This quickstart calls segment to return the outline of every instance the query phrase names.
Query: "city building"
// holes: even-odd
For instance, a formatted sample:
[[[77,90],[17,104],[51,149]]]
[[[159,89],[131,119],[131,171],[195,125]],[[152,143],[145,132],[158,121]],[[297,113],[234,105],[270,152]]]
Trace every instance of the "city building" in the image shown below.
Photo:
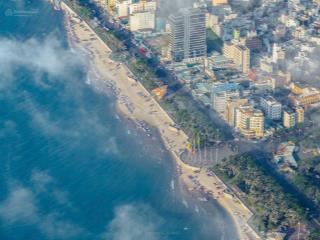
[[[136,12],[132,14],[130,14],[129,19],[130,31],[134,32],[137,31],[153,31],[155,28],[155,12],[143,11],[141,12]]]
[[[108,10],[109,10],[113,9],[116,5],[117,0],[96,0],[100,5],[101,3],[101,6],[107,9]]]
[[[298,106],[295,110],[296,110],[296,121],[298,124],[302,124],[304,121],[304,111],[303,107]]]
[[[218,69],[222,69],[233,68],[234,66],[234,64],[232,60],[228,59],[224,56],[221,54],[217,52],[213,52],[211,56],[206,58],[207,67],[210,69],[214,69],[214,70]]]
[[[269,95],[265,97],[261,97],[260,101],[260,105],[263,110],[263,111],[265,114],[266,118],[273,120],[277,120],[281,119],[282,115],[282,105],[271,96]]]
[[[212,0],[212,5],[214,6],[227,5],[228,4],[228,0]]]
[[[260,69],[265,72],[268,73],[272,73],[273,71],[273,63],[271,58],[267,57],[262,57],[260,60]]]
[[[260,138],[264,136],[264,116],[262,111],[258,109],[253,108],[251,105],[240,105],[236,110],[236,129],[239,130],[242,135],[246,138],[251,139],[256,138]]]
[[[212,14],[208,12],[206,15],[206,27],[209,28],[213,29],[215,25],[218,25],[219,23],[219,17],[216,15]]]
[[[245,39],[245,46],[248,47],[251,51],[254,50],[260,50],[262,47],[262,42],[259,37],[254,36],[253,37],[249,37]]]
[[[130,1],[128,0],[118,0],[116,3],[116,14],[118,18],[127,18],[129,15],[129,7]]]
[[[256,94],[262,94],[274,92],[275,88],[275,79],[271,77],[267,77],[267,78],[260,79],[254,82],[250,82],[250,88],[253,89]]]
[[[104,0],[107,7],[108,8],[110,9],[115,7],[116,5],[116,0]]]
[[[225,119],[230,126],[235,127],[236,123],[236,110],[239,106],[244,105],[248,103],[248,99],[244,98],[235,97],[231,97],[227,102],[226,104],[226,108]]]
[[[239,90],[232,90],[230,91],[224,91],[220,92],[212,93],[212,106],[224,119],[225,117],[225,115],[227,102],[230,98],[237,97],[240,95]]]
[[[297,83],[294,83],[294,82],[290,84],[290,87],[291,91],[293,94],[297,94],[298,95],[303,93],[303,88],[304,88],[301,84]]]
[[[290,128],[295,127],[296,123],[296,113],[293,109],[289,108],[285,108],[283,111],[283,126],[286,128]]]
[[[157,2],[153,0],[140,0],[140,1],[133,3],[132,2],[129,6],[129,14],[133,14],[134,13],[147,11],[148,12],[155,12],[157,8]]]
[[[215,82],[217,83],[213,83],[212,88],[211,96],[212,106],[223,118],[225,118],[226,104],[229,99],[235,97],[239,97],[240,94],[239,89],[239,85],[235,83],[225,83]]]
[[[134,32],[139,31],[153,31],[155,28],[156,14],[156,10],[157,6],[156,1],[152,1],[142,0],[141,1],[134,3],[129,4],[129,10],[128,8],[129,16],[129,21],[130,31]]]
[[[238,40],[240,40],[241,32],[239,28],[235,28],[234,30],[233,28],[233,39]]]
[[[223,53],[225,57],[232,60],[235,64],[238,69],[244,73],[248,73],[250,69],[250,50],[245,46],[235,41],[231,41],[233,42],[226,42],[223,47]]]
[[[285,52],[283,48],[279,46],[275,43],[273,46],[272,53],[272,59],[274,63],[276,63],[280,60],[284,60],[285,58]]]
[[[190,60],[194,60],[201,59],[206,56],[207,49],[206,42],[206,14],[204,8],[186,8],[180,10],[177,14],[169,15],[169,21],[171,29],[170,34],[170,40],[171,56],[174,61]]]
[[[295,106],[302,106],[307,107],[314,104],[319,104],[320,102],[320,92],[318,89],[310,87],[307,87],[303,88],[300,94],[294,94],[290,96],[290,98],[292,102]],[[297,92],[297,91],[298,90],[294,91]]]

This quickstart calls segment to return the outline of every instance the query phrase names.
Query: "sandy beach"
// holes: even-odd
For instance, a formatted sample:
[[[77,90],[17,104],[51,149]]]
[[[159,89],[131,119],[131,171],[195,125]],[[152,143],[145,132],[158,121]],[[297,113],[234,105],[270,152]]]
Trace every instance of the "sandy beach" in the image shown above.
[[[108,46],[95,34],[93,30],[72,11],[66,4],[62,3],[62,9],[65,13],[66,19],[66,25],[71,44],[84,51],[90,60],[90,64],[98,76],[103,79],[116,95],[116,101],[118,110],[127,118],[133,121],[145,130],[148,130],[147,125],[154,127],[158,130],[165,145],[175,159],[180,182],[190,191],[196,191],[201,192],[204,197],[201,201],[206,201],[210,198],[214,198],[223,208],[225,208],[233,219],[238,232],[239,238],[244,240],[249,239],[260,239],[247,223],[252,215],[251,211],[234,196],[226,192],[226,186],[221,182],[219,178],[204,168],[197,168],[187,165],[180,158],[180,154],[184,151],[189,138],[184,132],[173,127],[175,123],[143,86],[139,82],[128,76],[133,76],[126,66],[121,63],[111,60],[110,55],[112,52]]]

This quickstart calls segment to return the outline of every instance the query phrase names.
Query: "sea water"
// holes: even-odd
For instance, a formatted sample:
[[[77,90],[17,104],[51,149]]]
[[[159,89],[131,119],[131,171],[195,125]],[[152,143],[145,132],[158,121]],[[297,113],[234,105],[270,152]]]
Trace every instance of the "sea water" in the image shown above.
[[[83,54],[70,50],[64,25],[63,12],[54,11],[49,2],[38,0],[0,0],[0,240],[89,239],[113,240],[204,239],[236,239],[233,223],[224,210],[213,202],[204,204],[181,189],[177,181],[174,163],[157,136],[153,133],[153,138],[147,136],[116,112],[113,97],[100,90],[103,85],[93,84],[88,73],[88,65]]]

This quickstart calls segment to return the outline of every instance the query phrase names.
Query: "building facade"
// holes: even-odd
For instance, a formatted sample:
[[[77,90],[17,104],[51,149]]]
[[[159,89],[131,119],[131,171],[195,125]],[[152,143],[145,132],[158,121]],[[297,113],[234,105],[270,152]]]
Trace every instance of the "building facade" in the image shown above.
[[[153,31],[155,28],[155,12],[143,11],[141,12],[136,12],[130,15],[129,19],[130,31],[134,32],[139,31]]]
[[[226,42],[223,47],[223,53],[225,57],[232,60],[238,69],[244,73],[248,73],[250,69],[250,49],[236,41],[231,41],[233,42]]]
[[[283,126],[286,128],[290,128],[295,127],[296,123],[296,113],[293,109],[289,108],[285,108],[287,109],[284,109],[283,114]]]
[[[271,95],[265,97],[261,97],[260,101],[260,105],[263,110],[265,114],[266,118],[273,120],[277,120],[281,119],[282,115],[282,107],[281,103],[277,102]]]
[[[236,129],[240,131],[243,136],[249,139],[258,138],[260,138],[264,136],[264,116],[262,111],[258,109],[254,109],[252,106],[248,105],[242,105],[236,109]]]
[[[170,35],[170,42],[171,56],[174,61],[179,61],[191,59],[197,59],[205,57],[207,53],[206,38],[206,17],[205,10],[200,7],[198,8],[194,8],[182,9],[176,14],[169,16],[169,22],[171,30]]]
[[[230,126],[235,127],[236,123],[236,109],[240,107],[242,105],[244,105],[248,103],[248,99],[241,98],[235,97],[233,97],[228,100],[226,104],[226,114],[225,112],[226,120],[227,122]]]

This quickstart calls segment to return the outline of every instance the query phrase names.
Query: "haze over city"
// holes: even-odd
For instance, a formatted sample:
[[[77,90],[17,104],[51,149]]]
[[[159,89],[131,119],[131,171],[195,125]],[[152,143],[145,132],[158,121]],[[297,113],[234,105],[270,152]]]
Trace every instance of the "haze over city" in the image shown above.
[[[320,240],[320,234],[320,35],[320,0],[40,0],[30,1],[16,0],[0,2],[0,127],[0,151],[2,158],[0,165],[0,240],[40,239],[71,240],[221,240]]]

